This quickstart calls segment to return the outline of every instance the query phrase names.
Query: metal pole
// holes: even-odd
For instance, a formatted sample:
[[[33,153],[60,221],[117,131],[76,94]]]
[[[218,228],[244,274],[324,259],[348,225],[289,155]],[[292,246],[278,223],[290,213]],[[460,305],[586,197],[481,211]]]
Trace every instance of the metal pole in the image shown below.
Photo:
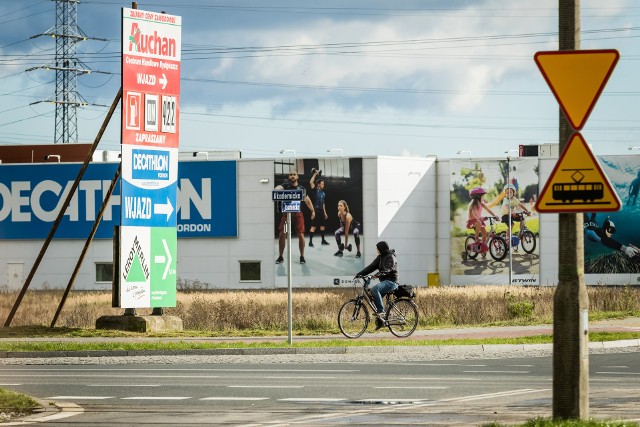
[[[121,172],[121,164],[120,164],[111,182],[111,183],[93,226],[84,246],[64,293],[57,309],[51,324],[51,328],[55,327],[56,323],[70,291],[74,283],[80,268],[84,260],[87,251],[100,223],[101,219],[110,199]]]
[[[509,198],[508,203],[508,208],[509,208],[508,212],[509,216],[508,229],[508,239],[507,246],[509,249],[509,285],[513,284],[512,277],[512,255],[513,251],[512,242],[512,214],[511,201]],[[510,177],[510,156],[507,156],[507,193],[509,192],[508,186],[511,182]],[[515,197],[515,190],[514,195]]]
[[[288,344],[291,345],[292,343],[292,259],[291,236],[291,214],[289,211],[287,214],[286,228],[287,238],[287,251],[288,285]]]
[[[14,304],[4,324],[4,327],[10,327],[13,318],[36,272],[61,221],[64,214],[72,199],[94,153],[118,104],[122,96],[122,88],[120,88],[110,108],[79,172],[70,190],[46,239]]]

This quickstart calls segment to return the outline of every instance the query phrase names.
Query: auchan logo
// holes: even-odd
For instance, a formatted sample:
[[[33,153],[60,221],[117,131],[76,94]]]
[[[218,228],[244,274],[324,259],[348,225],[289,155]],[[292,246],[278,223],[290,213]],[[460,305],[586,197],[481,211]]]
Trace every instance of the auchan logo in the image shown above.
[[[129,42],[129,51],[132,52],[175,57],[177,56],[177,44],[176,39],[169,37],[160,37],[156,30],[151,34],[145,34],[136,21],[131,26],[131,31],[128,38]]]

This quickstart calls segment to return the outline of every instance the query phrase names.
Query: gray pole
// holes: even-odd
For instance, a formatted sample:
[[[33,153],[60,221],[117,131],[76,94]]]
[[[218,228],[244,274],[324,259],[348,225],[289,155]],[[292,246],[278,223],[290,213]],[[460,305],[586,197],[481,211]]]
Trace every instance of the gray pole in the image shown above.
[[[287,258],[288,280],[288,344],[291,345],[292,343],[292,260],[291,237],[291,214],[289,211],[287,214],[286,228],[287,238]]]
[[[508,203],[508,212],[509,218],[508,227],[507,246],[509,249],[509,285],[513,284],[512,277],[512,255],[513,251],[512,242],[513,241],[512,234],[512,214],[511,201],[509,198]],[[508,186],[510,183],[510,156],[507,156],[507,194],[508,192]],[[515,191],[514,194],[515,197]]]
[[[559,217],[559,267],[558,284],[554,297],[553,352],[553,397],[552,407],[554,419],[589,419],[589,396],[588,322],[588,297],[583,275],[584,255],[583,223],[581,214],[561,213]],[[580,0],[559,0],[559,50],[580,50]],[[559,149],[563,151],[574,131],[560,110],[559,115]]]

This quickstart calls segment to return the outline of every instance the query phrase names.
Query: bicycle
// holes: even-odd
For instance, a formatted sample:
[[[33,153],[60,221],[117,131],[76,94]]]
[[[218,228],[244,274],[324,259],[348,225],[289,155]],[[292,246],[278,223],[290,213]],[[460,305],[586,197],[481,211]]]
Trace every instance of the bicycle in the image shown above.
[[[492,258],[496,261],[502,261],[506,256],[508,249],[507,243],[504,238],[495,232],[495,223],[497,222],[497,218],[493,217],[483,217],[483,220],[488,220],[490,227],[487,240],[488,250]],[[465,240],[465,249],[461,254],[463,261],[470,259],[475,259],[481,252],[481,241],[477,241],[474,235],[470,235]]]
[[[512,235],[511,243],[507,241],[507,232],[505,231],[500,233],[507,244],[507,251],[513,246],[515,252],[519,244],[527,254],[532,254],[535,250],[537,243],[535,234],[527,228],[525,219],[524,218],[525,214],[523,212],[520,212],[512,214],[512,224],[516,221],[520,223],[520,228],[516,236]]]
[[[358,338],[365,332],[370,321],[369,309],[375,314],[376,309],[368,286],[372,280],[373,276],[367,276],[360,278],[355,278],[353,281],[356,297],[344,303],[338,312],[338,324],[341,332],[348,338]],[[419,319],[417,305],[409,298],[395,296],[393,292],[384,296],[386,306],[384,324],[395,337],[409,337],[417,327]]]

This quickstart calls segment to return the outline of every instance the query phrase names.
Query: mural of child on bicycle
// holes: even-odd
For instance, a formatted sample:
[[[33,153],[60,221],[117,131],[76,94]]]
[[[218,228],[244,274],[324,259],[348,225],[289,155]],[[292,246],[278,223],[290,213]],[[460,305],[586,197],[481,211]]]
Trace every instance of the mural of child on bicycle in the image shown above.
[[[525,279],[529,285],[538,283],[539,267],[538,228],[539,220],[534,211],[534,204],[538,194],[537,159],[520,158],[515,160],[479,161],[451,161],[451,279],[453,284],[508,283],[509,269],[511,265],[512,284]]]

